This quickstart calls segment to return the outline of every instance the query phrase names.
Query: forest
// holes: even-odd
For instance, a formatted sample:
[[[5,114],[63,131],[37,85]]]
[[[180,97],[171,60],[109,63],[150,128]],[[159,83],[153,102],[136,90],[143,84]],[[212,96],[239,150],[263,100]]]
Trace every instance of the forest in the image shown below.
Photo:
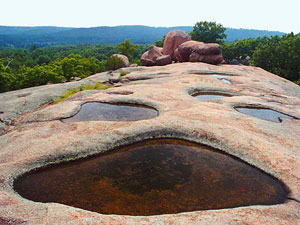
[[[119,44],[128,38],[133,44],[150,44],[162,38],[166,34],[172,30],[183,30],[188,33],[193,30],[193,26],[167,27],[160,27],[138,26],[131,25],[133,26],[118,26],[112,27],[104,26],[100,27],[82,28],[60,27],[24,27],[4,26],[0,26],[0,47],[7,47],[30,48],[34,43],[40,47],[60,45],[75,45],[84,43],[93,44]],[[234,41],[249,38],[256,38],[260,36],[273,36],[277,35],[282,36],[284,32],[260,30],[226,28],[226,41]]]
[[[129,39],[117,45],[109,44],[91,44],[65,45],[45,47],[40,47],[34,44],[28,48],[20,48],[8,47],[0,48],[0,92],[4,92],[9,91],[52,83],[68,82],[74,77],[84,78],[90,75],[112,69],[116,69],[119,62],[115,62],[116,58],[111,57],[113,54],[120,53],[128,56],[131,63],[140,64],[140,58],[150,45],[133,45]],[[242,60],[249,56],[251,65],[260,67],[294,82],[300,85],[300,35],[291,33],[281,36],[276,35],[271,37],[266,36],[255,38],[249,38],[232,42],[224,41],[220,42],[222,49],[224,58],[227,63],[234,59]],[[162,45],[163,40],[157,40],[155,44]]]

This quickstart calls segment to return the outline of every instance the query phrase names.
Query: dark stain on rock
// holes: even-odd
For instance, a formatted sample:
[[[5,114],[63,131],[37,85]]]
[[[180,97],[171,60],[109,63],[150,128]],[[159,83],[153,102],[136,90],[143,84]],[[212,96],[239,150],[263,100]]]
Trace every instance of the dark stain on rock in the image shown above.
[[[25,97],[31,95],[31,93],[25,93],[17,95],[18,99],[19,98]]]

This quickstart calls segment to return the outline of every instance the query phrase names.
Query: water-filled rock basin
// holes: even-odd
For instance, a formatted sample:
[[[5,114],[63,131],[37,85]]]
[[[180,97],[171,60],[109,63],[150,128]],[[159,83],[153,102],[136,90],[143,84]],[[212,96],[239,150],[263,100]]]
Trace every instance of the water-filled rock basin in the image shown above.
[[[235,108],[237,111],[242,113],[245,114],[265,120],[278,123],[282,122],[282,119],[280,118],[292,119],[296,119],[296,118],[270,109],[265,108],[247,107],[235,107]]]
[[[112,104],[96,102],[90,102],[82,105],[82,106],[79,112],[70,118],[62,119],[63,122],[67,122],[90,121],[134,121],[150,119],[158,116],[158,111],[150,107],[142,105],[130,104]]]
[[[134,216],[168,214],[191,211],[229,208],[242,206],[279,204],[285,202],[288,192],[283,183],[260,170],[226,154],[212,148],[186,141],[174,139],[155,139],[137,143],[86,159],[55,165],[28,173],[18,178],[14,183],[15,190],[23,197],[37,202],[55,202],[105,214],[134,215]]]
[[[223,83],[228,84],[232,84],[232,82],[226,79],[220,79]]]
[[[197,98],[198,100],[202,101],[206,101],[217,100],[221,99],[225,97],[231,97],[231,95],[222,93],[210,92],[199,92],[192,95],[192,96]]]
[[[220,79],[228,78],[230,76],[226,75],[222,75],[214,74],[210,76],[215,77],[217,78]]]

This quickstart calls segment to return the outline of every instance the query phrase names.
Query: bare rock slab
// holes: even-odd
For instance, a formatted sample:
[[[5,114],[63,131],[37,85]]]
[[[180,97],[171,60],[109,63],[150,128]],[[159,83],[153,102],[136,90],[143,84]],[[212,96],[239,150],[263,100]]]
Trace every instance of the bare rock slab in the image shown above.
[[[193,63],[186,62],[162,66],[127,68],[126,82],[121,86],[102,91],[91,91],[79,93],[74,97],[53,105],[40,106],[62,94],[69,88],[84,82],[93,83],[110,80],[111,74],[107,73],[99,74],[77,82],[55,85],[49,85],[0,94],[1,123],[13,124],[10,131],[0,136],[0,224],[206,224],[284,224],[299,225],[300,221],[300,150],[300,86],[259,68],[246,66],[222,65],[217,66],[199,62]],[[28,200],[14,191],[14,180],[31,170],[63,162],[84,158],[138,142],[157,138],[177,138],[209,146],[242,160],[283,182],[289,191],[288,197],[284,203],[275,205],[256,205],[214,210],[207,210],[150,216],[107,215],[56,203],[41,203]],[[80,111],[83,105],[90,102],[134,104],[147,106],[157,110],[159,116],[149,119],[134,121],[85,121],[65,123],[62,119],[74,116]],[[283,118],[277,123],[238,112],[236,107],[265,108],[288,115],[293,118]],[[201,101],[194,96],[203,93],[213,93],[226,95],[220,99]],[[230,85],[222,82],[218,76],[230,81]]]

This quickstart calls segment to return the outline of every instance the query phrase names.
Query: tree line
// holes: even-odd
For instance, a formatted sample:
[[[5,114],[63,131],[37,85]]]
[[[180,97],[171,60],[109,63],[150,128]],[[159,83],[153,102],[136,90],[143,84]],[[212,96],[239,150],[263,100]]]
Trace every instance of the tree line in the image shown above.
[[[260,37],[254,39],[250,38],[233,42],[228,42],[224,41],[227,35],[225,33],[226,28],[215,22],[210,22],[205,21],[196,23],[193,29],[190,33],[192,40],[201,41],[207,43],[219,43],[222,48],[222,52],[225,62],[228,63],[233,60],[241,61],[250,56],[250,65],[260,67],[272,73],[276,74],[300,85],[300,33],[296,34],[292,33],[281,36],[276,35],[269,37],[266,36]],[[164,39],[156,42],[156,46],[162,46],[164,41]]]
[[[86,78],[90,75],[108,70],[112,70],[123,66],[123,61],[116,57],[110,57],[114,54],[120,53],[125,55],[129,58],[130,62],[140,64],[139,59],[141,55],[148,47],[147,45],[134,45],[128,39],[119,45],[98,45],[88,44],[72,46],[56,46],[43,48],[39,48],[34,45],[29,49],[4,48],[0,50],[0,92],[11,91],[36,86],[44,85],[50,83],[58,83],[70,81],[72,77]]]
[[[109,70],[113,70],[122,67],[122,61],[116,57],[111,56],[118,53],[126,55],[132,63],[140,64],[140,56],[148,49],[149,45],[134,45],[129,40],[125,40],[124,42],[118,45],[92,44],[84,44],[69,46],[58,46],[39,48],[36,44],[27,49],[7,47],[0,49],[0,92],[4,92],[9,91],[52,83],[58,83],[70,81],[72,77],[84,78],[92,74]],[[196,23],[192,32],[190,33],[193,40],[208,42],[213,42],[221,44],[224,58],[226,62],[236,59],[241,60],[249,56],[251,65],[260,67],[294,82],[300,85],[300,34],[289,34],[281,36],[251,38],[232,42],[225,42],[226,34],[224,33],[226,29],[220,24],[205,21]],[[162,46],[165,39],[156,42],[156,46]]]

